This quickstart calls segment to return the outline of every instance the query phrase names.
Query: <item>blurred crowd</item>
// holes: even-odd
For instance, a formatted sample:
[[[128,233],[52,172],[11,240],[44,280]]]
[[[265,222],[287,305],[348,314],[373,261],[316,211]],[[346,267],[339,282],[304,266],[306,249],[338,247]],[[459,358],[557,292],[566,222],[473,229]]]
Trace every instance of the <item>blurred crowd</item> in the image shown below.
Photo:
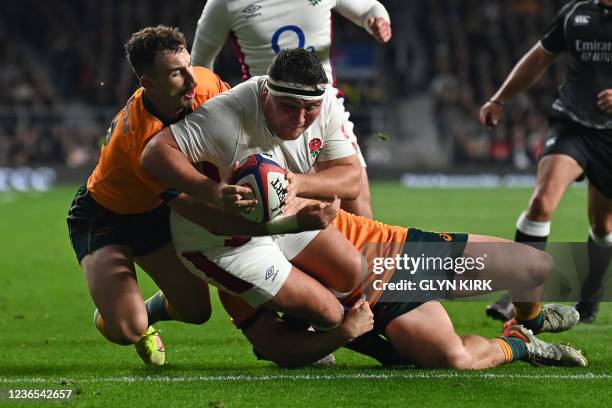
[[[124,57],[123,45],[132,32],[144,26],[162,23],[179,27],[191,42],[204,3],[190,0],[134,0],[130,1],[108,0],[100,2],[71,0],[22,0],[18,2],[4,2],[0,12],[0,113],[0,166],[16,166],[46,163],[64,163],[73,167],[90,165],[97,160],[99,141],[110,121],[138,84]],[[408,46],[390,46],[380,64],[393,65],[384,69],[403,81],[374,87],[375,82],[348,81],[343,85],[351,106],[357,106],[373,96],[379,103],[385,93],[390,98],[407,98],[416,93],[430,92],[435,98],[435,121],[440,141],[453,163],[507,163],[523,169],[533,164],[547,127],[546,113],[563,75],[561,63],[553,66],[528,95],[518,98],[508,106],[505,121],[493,133],[485,132],[477,121],[479,105],[491,96],[518,59],[541,35],[560,7],[562,0],[498,0],[492,1],[461,0],[411,1],[383,1],[393,18],[394,41]],[[366,40],[366,46],[378,46],[363,31],[341,18],[335,18],[335,47]],[[226,46],[218,61],[217,69],[225,80],[234,84],[239,81],[240,71],[231,52]]]
[[[563,80],[564,64],[554,64],[531,89],[527,94],[522,94],[506,105],[504,121],[492,132],[486,131],[477,119],[480,106],[492,96],[523,54],[539,40],[562,6],[563,1],[513,0],[484,2],[477,0],[440,0],[424,2],[420,11],[418,38],[424,43],[424,53],[428,62],[426,82],[435,98],[435,121],[441,145],[445,147],[453,164],[486,163],[511,165],[519,169],[524,169],[534,164],[543,143],[547,128],[547,117],[558,86]]]

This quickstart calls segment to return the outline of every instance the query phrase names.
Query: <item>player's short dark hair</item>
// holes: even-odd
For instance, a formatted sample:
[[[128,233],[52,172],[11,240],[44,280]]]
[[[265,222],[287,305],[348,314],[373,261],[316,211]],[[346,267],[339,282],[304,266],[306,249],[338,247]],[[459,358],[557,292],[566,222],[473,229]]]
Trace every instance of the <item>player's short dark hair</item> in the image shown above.
[[[329,82],[325,71],[320,61],[315,54],[299,47],[294,49],[285,49],[280,51],[272,61],[268,69],[268,75],[274,80],[309,85],[323,84]]]
[[[138,77],[149,71],[154,65],[155,57],[158,52],[167,50],[177,53],[188,47],[184,36],[178,29],[163,25],[159,25],[155,27],[146,27],[134,33],[124,46],[127,58],[132,68]]]

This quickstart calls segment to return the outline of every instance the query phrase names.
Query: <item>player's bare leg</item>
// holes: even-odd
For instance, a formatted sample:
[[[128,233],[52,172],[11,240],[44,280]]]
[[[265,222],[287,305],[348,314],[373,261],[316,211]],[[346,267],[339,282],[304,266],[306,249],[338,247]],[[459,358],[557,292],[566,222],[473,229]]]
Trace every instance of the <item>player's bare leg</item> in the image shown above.
[[[529,220],[539,222],[546,222],[551,220],[553,214],[566,190],[583,172],[582,168],[572,157],[560,154],[546,156],[541,159],[538,165],[536,186],[526,211],[526,215]]]
[[[373,212],[371,199],[371,195],[368,176],[366,167],[363,166],[361,176],[361,189],[358,197],[354,200],[343,200],[341,203],[341,208],[348,212],[368,218],[373,219]]]
[[[448,315],[440,303],[436,301],[430,301],[405,314],[398,317],[390,322],[385,329],[386,335],[396,349],[408,360],[424,368],[486,369],[519,360],[545,365],[586,366],[587,361],[580,351],[566,345],[547,343],[537,338],[528,330],[521,326],[513,326],[505,336],[494,339],[489,339],[475,335],[459,336],[455,331]]]
[[[162,292],[168,302],[164,305],[167,317],[163,317],[158,320],[174,320],[196,324],[202,324],[209,320],[211,313],[211,308],[208,284],[188,271],[179,259],[172,244],[170,242],[150,255],[136,258],[136,262],[155,282]],[[150,320],[149,325],[156,323]]]
[[[579,316],[575,309],[566,305],[554,304],[542,306],[540,302],[544,291],[544,286],[553,267],[552,257],[548,254],[529,246],[494,237],[470,234],[464,253],[465,257],[484,259],[484,269],[480,270],[476,269],[466,270],[462,275],[455,275],[455,281],[467,281],[481,279],[491,280],[491,286],[493,290],[508,289],[514,305],[514,316],[517,322],[536,332],[557,332],[567,330],[577,324]],[[452,294],[457,297],[469,296],[486,293],[482,290],[456,290]]]
[[[473,335],[461,337],[457,334],[449,317],[442,305],[436,301],[430,301],[405,314],[394,319],[386,327],[385,334],[397,351],[408,360],[424,368],[484,369],[498,366],[507,362],[502,346],[496,341]]]
[[[133,258],[129,249],[125,246],[111,245],[99,249],[84,257],[81,263],[92,298],[103,320],[99,322],[98,327],[103,334],[109,341],[123,345],[138,343],[148,326],[147,314],[142,296],[138,287],[134,267]]]
[[[292,316],[300,318],[310,322],[321,329],[328,329],[338,326],[342,321],[344,315],[344,311],[343,307],[332,293],[312,277],[306,274],[293,266],[284,284],[274,297],[263,305],[267,308],[287,313]]]
[[[330,226],[317,234],[316,238],[311,241],[298,255],[290,260],[293,265],[318,280],[325,286],[341,294],[347,294],[353,291],[362,281],[362,274],[367,272],[367,265],[362,265],[362,256],[335,227]]]
[[[577,162],[570,156],[561,154],[554,154],[543,157],[538,164],[536,188],[534,190],[527,209],[518,219],[515,241],[528,243],[540,249],[544,249],[550,230],[550,221],[562,197],[569,186],[582,174],[583,170]],[[502,320],[506,320],[512,317],[513,308],[507,296],[487,308],[487,313],[490,317]]]
[[[588,209],[590,230],[588,246],[588,275],[583,284],[579,302],[575,305],[580,314],[580,321],[584,323],[590,323],[595,320],[598,310],[599,301],[603,293],[603,279],[609,266],[612,255],[612,200],[605,195],[589,182],[588,191]]]

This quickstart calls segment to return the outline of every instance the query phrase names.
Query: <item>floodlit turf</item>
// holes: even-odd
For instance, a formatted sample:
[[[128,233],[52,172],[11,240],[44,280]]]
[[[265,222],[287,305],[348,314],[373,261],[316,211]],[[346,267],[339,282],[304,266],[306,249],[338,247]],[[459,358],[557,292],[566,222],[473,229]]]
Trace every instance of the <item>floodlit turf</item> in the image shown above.
[[[92,324],[93,305],[68,240],[65,218],[75,187],[59,187],[48,193],[0,193],[0,288],[0,340],[3,347],[0,357],[0,389],[23,389],[72,388],[78,393],[73,406],[221,407],[248,406],[454,406],[609,406],[612,396],[612,353],[609,346],[612,335],[612,305],[604,304],[597,322],[592,325],[580,325],[568,333],[545,335],[545,339],[572,343],[586,350],[591,365],[583,369],[537,368],[521,363],[481,372],[463,372],[447,370],[381,369],[370,359],[345,351],[336,352],[339,367],[328,369],[280,370],[268,363],[255,361],[247,343],[233,327],[217,302],[212,320],[201,327],[172,323],[159,323],[167,349],[168,365],[157,369],[143,366],[132,348],[113,345],[103,340]],[[463,230],[512,238],[516,217],[526,204],[530,191],[526,189],[431,190],[427,189],[408,190],[394,184],[374,183],[372,187],[377,217],[386,222],[444,231]],[[551,241],[581,241],[586,238],[585,189],[573,189],[568,192],[556,216]],[[482,303],[452,303],[447,305],[460,333],[473,332],[493,337],[498,333],[499,325],[485,318]],[[145,297],[156,289],[141,272],[139,278]]]

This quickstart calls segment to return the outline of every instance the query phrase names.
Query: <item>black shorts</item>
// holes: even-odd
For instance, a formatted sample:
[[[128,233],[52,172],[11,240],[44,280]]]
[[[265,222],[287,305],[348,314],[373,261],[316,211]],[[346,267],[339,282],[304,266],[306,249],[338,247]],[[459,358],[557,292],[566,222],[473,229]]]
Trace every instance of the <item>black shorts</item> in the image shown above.
[[[612,129],[598,129],[586,127],[563,116],[555,115],[549,117],[550,126],[545,144],[540,157],[555,154],[562,154],[572,157],[582,168],[584,172],[577,180],[582,180],[586,176],[591,184],[607,197],[612,199]]]
[[[85,256],[100,248],[110,245],[122,245],[129,246],[135,257],[147,255],[162,247],[171,240],[169,221],[169,207],[164,203],[153,210],[145,213],[133,214],[118,214],[102,206],[95,201],[84,185],[78,190],[70,208],[67,219],[70,239],[79,264]]]
[[[454,259],[463,256],[469,235],[465,233],[436,233],[411,228],[408,232],[408,236],[402,253],[412,257],[431,257],[450,258]],[[408,291],[401,291],[389,297],[385,291],[373,309],[375,324],[375,330],[382,335],[386,327],[392,320],[406,313],[431,300],[436,300],[450,297],[443,291],[420,291],[416,294]],[[433,280],[439,279],[454,280],[455,271],[444,269],[429,269],[425,271],[419,270],[413,273],[407,270],[398,269],[390,279],[389,283],[396,283],[404,281]]]

